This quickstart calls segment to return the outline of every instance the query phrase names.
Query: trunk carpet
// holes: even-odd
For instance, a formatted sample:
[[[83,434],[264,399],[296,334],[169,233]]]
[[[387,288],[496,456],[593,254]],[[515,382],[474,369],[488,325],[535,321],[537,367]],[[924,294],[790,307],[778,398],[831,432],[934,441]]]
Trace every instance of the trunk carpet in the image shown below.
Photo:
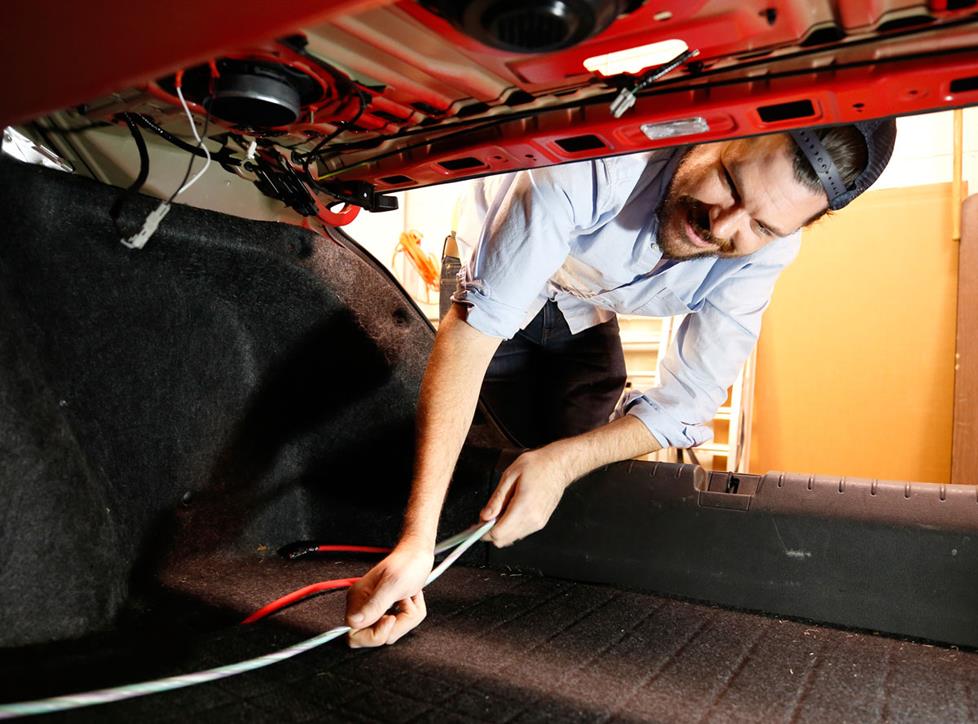
[[[392,648],[352,651],[338,641],[265,669],[210,684],[130,701],[43,717],[51,721],[149,722],[194,721],[439,721],[535,722],[540,721],[852,721],[975,721],[978,714],[978,654],[953,649],[740,612],[641,593],[480,568],[450,569],[428,592],[428,621]],[[168,565],[161,576],[163,589],[144,599],[115,630],[79,640],[0,651],[0,696],[5,701],[54,695],[187,672],[253,657],[281,648],[341,623],[345,594],[325,594],[252,627],[236,627],[236,621],[268,601],[313,581],[359,574],[370,566],[367,560],[286,561],[264,555],[247,558],[207,554]]]

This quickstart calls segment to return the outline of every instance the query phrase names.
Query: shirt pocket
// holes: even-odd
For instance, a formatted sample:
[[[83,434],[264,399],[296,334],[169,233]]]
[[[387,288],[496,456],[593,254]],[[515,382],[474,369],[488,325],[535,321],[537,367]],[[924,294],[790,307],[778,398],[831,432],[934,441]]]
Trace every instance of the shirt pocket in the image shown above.
[[[657,317],[667,317],[687,314],[693,310],[679,297],[668,288],[661,288],[651,299],[645,300],[628,311],[632,314]]]

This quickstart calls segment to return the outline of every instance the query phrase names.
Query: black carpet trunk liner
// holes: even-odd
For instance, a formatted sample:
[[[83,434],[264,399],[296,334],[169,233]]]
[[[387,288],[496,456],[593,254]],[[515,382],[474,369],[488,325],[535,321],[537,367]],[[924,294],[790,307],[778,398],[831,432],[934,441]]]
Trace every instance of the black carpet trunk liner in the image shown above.
[[[251,627],[237,623],[260,605],[311,582],[363,573],[368,560],[285,562],[270,551],[297,538],[385,545],[396,536],[410,482],[417,394],[433,334],[426,320],[378,266],[355,248],[284,224],[261,224],[176,205],[144,251],[132,252],[122,246],[107,214],[119,192],[81,178],[0,161],[0,368],[0,701],[19,701],[143,681],[233,663],[275,651],[342,623],[344,594],[327,594]],[[391,648],[351,652],[339,641],[265,669],[194,688],[45,717],[55,721],[495,721],[973,721],[978,714],[978,656],[958,650],[820,627],[606,587],[472,568],[454,568],[431,588],[427,623]],[[507,443],[486,419],[470,437],[442,515],[443,535],[469,525],[488,496],[498,449]],[[126,205],[124,224],[136,228],[158,202],[140,196]]]
[[[159,722],[182,721],[461,721],[521,722],[542,721],[975,721],[978,710],[978,655],[970,652],[739,612],[648,594],[479,568],[456,567],[448,571],[427,593],[429,616],[420,629],[389,648],[353,651],[338,641],[259,671],[184,690],[44,717],[52,721]],[[269,653],[342,623],[343,593],[324,594],[254,626],[237,626],[239,619],[270,600],[312,582],[362,573],[370,562],[327,560],[291,562],[265,556],[246,558],[210,554],[182,560],[163,570],[163,589],[130,614],[128,626],[82,640],[0,653],[0,693],[5,701],[59,694],[209,668]]]

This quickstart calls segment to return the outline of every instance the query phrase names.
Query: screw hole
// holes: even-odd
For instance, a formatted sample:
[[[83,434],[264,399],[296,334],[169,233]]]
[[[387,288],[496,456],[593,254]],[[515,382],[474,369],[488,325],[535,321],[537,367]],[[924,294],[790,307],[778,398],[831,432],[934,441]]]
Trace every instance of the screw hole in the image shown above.
[[[410,316],[408,312],[405,308],[399,307],[393,311],[393,319],[396,326],[404,326],[408,324],[410,320]]]

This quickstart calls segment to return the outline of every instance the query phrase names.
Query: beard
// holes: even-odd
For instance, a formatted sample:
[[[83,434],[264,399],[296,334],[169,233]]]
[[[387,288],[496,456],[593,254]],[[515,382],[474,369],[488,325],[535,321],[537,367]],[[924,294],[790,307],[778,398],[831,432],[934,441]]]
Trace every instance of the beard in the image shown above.
[[[689,196],[682,195],[677,197],[668,196],[657,212],[659,223],[657,237],[657,242],[663,254],[663,258],[675,260],[686,260],[715,257],[720,255],[726,243],[716,238],[709,230],[709,211],[706,205]],[[687,235],[685,228],[686,222],[698,237],[717,248],[705,249],[693,243]]]
[[[688,153],[682,160],[669,184],[666,195],[656,212],[658,220],[657,242],[662,252],[663,258],[673,260],[688,260],[721,256],[730,245],[727,241],[718,239],[710,231],[709,207],[701,201],[680,192],[676,187],[676,181],[691,173],[693,164],[689,163],[690,159]],[[715,247],[706,249],[692,241],[687,234],[686,223],[700,239]]]

